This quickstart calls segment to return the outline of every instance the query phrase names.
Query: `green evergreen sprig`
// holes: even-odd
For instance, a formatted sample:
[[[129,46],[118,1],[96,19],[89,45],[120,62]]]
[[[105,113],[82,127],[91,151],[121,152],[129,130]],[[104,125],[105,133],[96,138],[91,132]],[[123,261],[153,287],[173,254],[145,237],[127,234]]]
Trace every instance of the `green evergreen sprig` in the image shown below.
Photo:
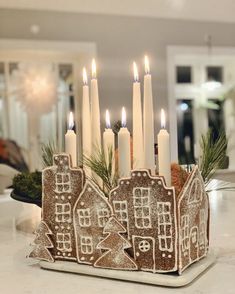
[[[115,187],[117,186],[118,178],[117,172],[114,169],[114,153],[112,148],[108,148],[108,156],[106,157],[103,146],[101,149],[97,147],[96,146],[95,152],[89,157],[85,155],[83,155],[83,165],[85,168],[90,168],[93,173],[94,174],[98,176],[102,181],[102,186],[96,176],[93,175],[89,178],[96,183],[106,196],[108,196],[109,192]]]
[[[228,143],[224,130],[220,132],[218,137],[215,141],[213,137],[213,133],[210,129],[206,134],[201,136],[201,143],[200,141],[201,152],[199,160],[199,168],[201,172],[202,178],[204,179],[205,185],[206,186],[208,185],[216,171],[224,166],[226,159],[227,142]]]
[[[57,153],[57,148],[54,143],[55,142],[50,142],[46,144],[43,144],[41,149],[42,153],[42,160],[43,168],[45,168],[53,165],[53,154]]]

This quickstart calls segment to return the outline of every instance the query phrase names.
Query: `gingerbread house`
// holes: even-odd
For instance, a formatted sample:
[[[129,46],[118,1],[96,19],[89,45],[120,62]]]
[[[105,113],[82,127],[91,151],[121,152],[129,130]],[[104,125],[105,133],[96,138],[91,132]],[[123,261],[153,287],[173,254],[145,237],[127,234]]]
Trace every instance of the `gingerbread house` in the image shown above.
[[[87,180],[83,190],[78,198],[76,203],[74,207],[74,224],[76,241],[77,257],[78,263],[93,264],[101,255],[101,250],[97,248],[98,243],[103,239],[103,230],[107,222],[113,213],[112,208],[107,199],[104,195],[98,188],[95,184],[88,180]]]
[[[207,255],[209,243],[209,202],[200,172],[196,166],[187,179],[181,192],[177,196],[174,187],[167,187],[163,178],[159,176],[151,176],[148,170],[132,170],[130,177],[120,179],[117,187],[110,191],[109,200],[91,180],[85,180],[83,169],[71,168],[69,155],[64,154],[54,155],[54,165],[45,169],[43,173],[42,221],[44,230],[39,230],[35,242],[36,246],[31,256],[50,261],[67,260],[99,267],[109,256],[109,264],[104,264],[103,268],[113,268],[117,269],[132,268],[155,273],[177,272],[180,274],[191,264]],[[114,222],[119,229],[115,232],[105,226],[115,218]],[[130,258],[130,266],[125,267],[120,258],[127,258],[128,254]],[[120,243],[118,258],[111,261],[111,256],[115,256],[116,246]],[[110,236],[114,236],[121,242],[115,245]],[[109,244],[105,258],[101,249]]]
[[[163,178],[158,176],[152,177],[148,170],[133,170],[131,174],[130,178],[121,179],[117,188],[111,191],[109,199],[117,218],[127,230],[128,238],[132,244],[132,252],[133,256],[141,270],[155,272],[169,272],[177,270],[177,229],[175,192],[173,187],[170,188],[166,187]]]
[[[43,170],[42,206],[42,219],[48,226],[52,232],[51,239],[54,246],[50,250],[54,259],[71,260],[77,260],[77,256],[75,240],[75,236],[73,222],[73,208],[78,196],[82,191],[85,179],[83,170],[79,168],[71,168],[71,159],[69,155],[65,154],[59,154],[53,156],[54,165]]]
[[[188,179],[185,184],[177,200],[178,229],[179,233],[178,250],[179,254],[178,263],[178,269],[180,273],[185,269],[191,264],[206,256],[208,250],[209,244],[209,202],[207,194],[205,191],[203,180],[197,166],[196,166]]]

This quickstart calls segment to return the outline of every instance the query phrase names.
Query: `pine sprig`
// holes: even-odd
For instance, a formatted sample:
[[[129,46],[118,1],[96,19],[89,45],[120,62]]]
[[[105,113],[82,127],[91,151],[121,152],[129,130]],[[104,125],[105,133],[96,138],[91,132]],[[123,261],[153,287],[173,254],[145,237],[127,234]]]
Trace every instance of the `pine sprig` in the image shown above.
[[[46,144],[43,144],[41,149],[42,153],[42,160],[43,168],[45,168],[53,165],[53,154],[57,153],[57,149],[54,143],[55,142],[50,142]]]
[[[118,178],[117,174],[114,169],[114,155],[112,147],[108,149],[108,155],[106,159],[106,157],[103,146],[101,149],[96,147],[95,151],[89,158],[85,155],[83,155],[83,164],[85,168],[90,168],[92,172],[96,174],[102,181],[102,187],[96,177],[92,176],[90,177],[92,181],[94,181],[104,193],[107,197],[109,193],[117,184]]]
[[[226,136],[224,131],[221,131],[217,139],[214,142],[213,135],[213,134],[211,130],[209,130],[206,135],[202,135],[200,144],[201,148],[201,155],[199,159],[199,168],[201,172],[202,178],[204,179],[205,185],[206,186],[208,185],[214,174],[218,169],[222,168],[226,160],[227,140]]]

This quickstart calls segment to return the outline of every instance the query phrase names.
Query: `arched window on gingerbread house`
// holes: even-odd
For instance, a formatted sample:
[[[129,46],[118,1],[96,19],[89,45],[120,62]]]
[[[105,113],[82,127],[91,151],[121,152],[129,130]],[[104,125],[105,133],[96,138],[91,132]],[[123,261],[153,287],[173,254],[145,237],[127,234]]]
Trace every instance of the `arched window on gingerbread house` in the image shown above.
[[[188,204],[196,204],[201,202],[202,198],[203,190],[201,182],[199,178],[195,178],[192,183],[190,188],[189,195]]]
[[[204,247],[205,243],[206,233],[206,222],[205,209],[201,209],[200,212],[200,217],[199,234],[199,243],[200,247]]]
[[[189,215],[182,215],[181,218],[181,229],[180,233],[181,247],[182,251],[184,254],[185,257],[188,253],[188,250],[190,245],[189,244]]]

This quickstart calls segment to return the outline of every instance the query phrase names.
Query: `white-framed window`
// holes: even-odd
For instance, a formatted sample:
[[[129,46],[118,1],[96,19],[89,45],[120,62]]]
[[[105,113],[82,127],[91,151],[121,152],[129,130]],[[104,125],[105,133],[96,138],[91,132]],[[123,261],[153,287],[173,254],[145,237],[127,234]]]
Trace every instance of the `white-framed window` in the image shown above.
[[[150,250],[151,249],[151,245],[149,241],[145,240],[141,240],[143,241],[140,241],[138,247],[141,252],[146,252]]]
[[[128,214],[127,205],[127,201],[113,201],[113,205],[116,217],[117,217],[118,221],[120,221],[122,223],[127,223],[128,221]]]
[[[150,188],[144,188],[140,187],[142,188],[134,188],[133,191],[133,198],[134,210],[135,222],[135,226],[138,228],[151,228],[150,206]]]
[[[57,249],[63,252],[70,252],[72,251],[71,242],[71,234],[69,233],[57,233],[56,236]]]
[[[110,216],[110,212],[108,208],[100,208],[102,209],[98,209],[98,223],[99,227],[104,227],[106,224]]]
[[[182,216],[181,217],[181,241],[182,251],[184,252],[189,249],[189,221],[189,217],[188,215],[184,215]]]
[[[62,172],[64,173],[56,173],[55,179],[56,185],[56,192],[58,193],[71,192],[71,178],[70,173],[66,173]]]
[[[60,222],[62,223],[66,222],[70,223],[72,221],[71,216],[71,204],[69,203],[56,203],[55,206],[55,220],[56,222]]]
[[[205,211],[206,210],[202,209],[200,211],[200,218],[199,233],[199,245],[204,245],[205,243],[206,226],[206,224],[205,219],[206,221]]]
[[[79,224],[82,227],[90,227],[91,225],[91,217],[90,208],[86,208],[88,209],[77,209],[77,212]]]
[[[189,201],[188,199],[189,204],[195,204],[200,203],[200,202],[202,198],[202,192],[203,194],[202,185],[200,179],[196,178],[194,179],[189,192]]]
[[[172,252],[173,250],[173,246],[172,227],[171,204],[170,202],[169,202],[158,202],[157,205],[158,225],[158,232],[159,250],[164,251]]]
[[[92,254],[93,252],[93,244],[92,237],[85,236],[81,236],[81,244],[80,242],[81,248],[81,253],[84,254]]]

